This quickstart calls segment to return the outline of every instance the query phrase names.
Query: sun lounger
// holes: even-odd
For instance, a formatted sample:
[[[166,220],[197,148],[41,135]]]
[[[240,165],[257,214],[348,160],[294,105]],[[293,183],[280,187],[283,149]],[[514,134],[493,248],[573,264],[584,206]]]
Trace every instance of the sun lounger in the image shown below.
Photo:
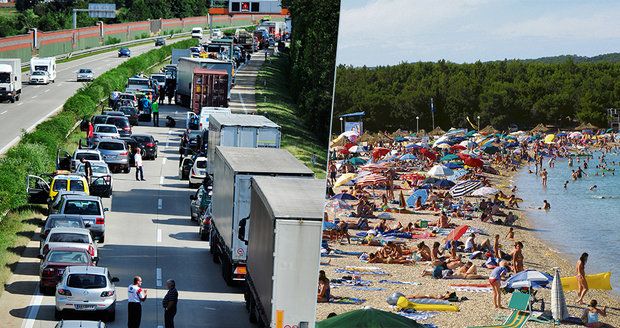
[[[468,328],[517,328],[524,327],[527,322],[531,317],[530,300],[530,294],[518,291],[514,291],[510,301],[508,307],[513,310],[510,316],[505,320],[503,324],[499,325],[482,326],[472,327]]]

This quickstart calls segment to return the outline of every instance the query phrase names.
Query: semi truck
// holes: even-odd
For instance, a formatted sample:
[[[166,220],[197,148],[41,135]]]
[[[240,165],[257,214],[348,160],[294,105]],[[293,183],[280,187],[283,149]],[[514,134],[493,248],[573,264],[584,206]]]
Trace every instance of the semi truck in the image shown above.
[[[212,113],[209,118],[207,149],[207,156],[208,160],[207,171],[209,175],[213,175],[213,163],[215,156],[215,151],[217,146],[255,148],[280,148],[281,138],[281,130],[280,126],[263,116],[259,115],[236,114],[222,113]]]
[[[221,70],[212,70],[199,68],[195,68],[192,85],[191,100],[191,110],[198,115],[203,107],[228,107],[228,72]]]
[[[185,107],[190,108],[191,104],[193,86],[194,74],[195,69],[219,70],[226,71],[228,75],[226,98],[230,100],[230,90],[232,86],[233,68],[233,64],[232,62],[206,58],[194,58],[180,57],[177,67],[177,78],[175,94],[175,102]]]
[[[30,83],[44,83],[39,81],[43,81],[41,76],[37,76],[34,72],[43,72],[46,76],[45,80],[48,81],[46,83],[52,82],[53,83],[55,82],[56,74],[56,57],[49,57],[39,58],[35,57],[31,58],[30,65]]]
[[[13,103],[19,100],[21,95],[22,87],[21,59],[17,58],[11,59],[0,59],[0,99],[4,100],[8,99]]]
[[[246,270],[247,248],[246,237],[250,230],[247,220],[243,221],[245,225],[242,229],[243,235],[239,233],[241,219],[249,219],[251,203],[250,198],[251,177],[256,176],[273,176],[307,178],[311,181],[314,173],[287,151],[282,149],[266,149],[227,147],[216,147],[213,164],[213,179],[212,214],[209,239],[211,252],[214,262],[221,263],[223,277],[227,285],[234,285],[245,280]]]
[[[250,321],[254,323],[258,322],[260,327],[314,327],[316,314],[316,286],[320,256],[320,246],[322,234],[322,217],[323,217],[325,181],[315,179],[254,176],[251,183],[251,199],[249,223],[242,221],[239,226],[250,227],[249,232],[241,231],[240,236],[248,235],[246,286],[244,294]]]

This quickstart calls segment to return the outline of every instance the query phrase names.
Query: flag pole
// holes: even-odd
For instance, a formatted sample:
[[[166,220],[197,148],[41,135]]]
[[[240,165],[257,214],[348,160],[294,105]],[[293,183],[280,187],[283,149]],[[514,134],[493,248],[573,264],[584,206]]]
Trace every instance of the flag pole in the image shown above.
[[[431,107],[432,123],[433,130],[435,129],[434,114],[435,110],[432,96],[431,98],[431,102],[430,103]]]

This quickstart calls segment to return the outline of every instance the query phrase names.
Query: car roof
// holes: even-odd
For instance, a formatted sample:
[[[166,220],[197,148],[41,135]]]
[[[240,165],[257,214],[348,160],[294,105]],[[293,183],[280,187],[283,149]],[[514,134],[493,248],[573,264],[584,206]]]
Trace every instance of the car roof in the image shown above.
[[[60,214],[54,213],[56,214],[49,214],[46,220],[46,224],[51,219],[82,219],[82,216],[77,214]]]
[[[82,273],[101,274],[103,275],[107,274],[108,269],[104,267],[90,266],[70,266],[65,270],[69,273],[77,274]]]
[[[117,128],[116,127],[116,126],[112,124],[96,124],[95,127],[96,128],[100,126],[111,127]],[[108,118],[112,116],[106,115]]]
[[[74,153],[91,153],[100,154],[99,151],[92,149],[87,149],[85,148],[79,149],[80,148],[76,149]]]
[[[70,194],[65,196],[65,198],[68,200],[92,200],[99,201],[100,199],[100,197],[96,196],[86,195]]]
[[[72,174],[70,175],[60,174],[62,175],[58,175],[54,176],[53,180],[85,180],[85,178],[81,175],[76,175]]]
[[[49,234],[58,233],[74,233],[85,234],[89,235],[90,233],[89,229],[83,228],[79,228],[61,227],[57,227],[51,229]]]
[[[200,161],[207,161],[207,157],[201,156],[200,156],[196,158],[195,161],[195,162]]]
[[[92,166],[108,166],[106,162],[104,161],[95,161],[92,160],[88,161],[91,165]],[[80,162],[78,162],[78,166],[82,165],[82,163]]]
[[[63,246],[65,247],[57,247],[51,248],[49,252],[51,253],[53,251],[68,251],[83,252],[88,253],[88,251],[86,249],[77,247],[69,247]]]
[[[100,138],[99,144],[103,142],[122,143],[124,144],[124,141],[119,139],[111,138],[102,138],[101,140]]]

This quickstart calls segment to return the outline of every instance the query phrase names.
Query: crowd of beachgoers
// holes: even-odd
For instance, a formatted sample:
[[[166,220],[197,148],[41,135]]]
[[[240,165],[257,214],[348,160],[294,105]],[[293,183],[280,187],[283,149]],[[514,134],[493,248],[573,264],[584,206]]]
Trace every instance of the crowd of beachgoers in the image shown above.
[[[618,297],[609,291],[590,290],[587,285],[587,248],[579,259],[569,259],[553,250],[535,234],[520,205],[519,188],[510,180],[516,172],[523,169],[538,176],[542,189],[546,186],[548,173],[558,160],[567,160],[573,169],[564,186],[588,173],[588,166],[597,168],[596,174],[614,174],[616,163],[606,161],[605,153],[618,151],[615,134],[593,131],[551,133],[547,131],[517,132],[502,134],[490,128],[479,132],[460,129],[418,135],[404,131],[360,135],[353,131],[345,132],[332,140],[328,170],[328,194],[323,231],[321,270],[318,286],[318,320],[367,306],[392,311],[430,326],[453,327],[500,324],[510,313],[510,279],[542,272],[552,278],[557,267],[562,277],[576,277],[576,288],[564,292],[571,321],[587,323],[591,326],[620,325]],[[552,322],[549,312],[551,295],[547,288],[527,288],[536,318],[529,321],[536,325]],[[545,200],[538,208],[542,211],[553,211],[553,205]]]

